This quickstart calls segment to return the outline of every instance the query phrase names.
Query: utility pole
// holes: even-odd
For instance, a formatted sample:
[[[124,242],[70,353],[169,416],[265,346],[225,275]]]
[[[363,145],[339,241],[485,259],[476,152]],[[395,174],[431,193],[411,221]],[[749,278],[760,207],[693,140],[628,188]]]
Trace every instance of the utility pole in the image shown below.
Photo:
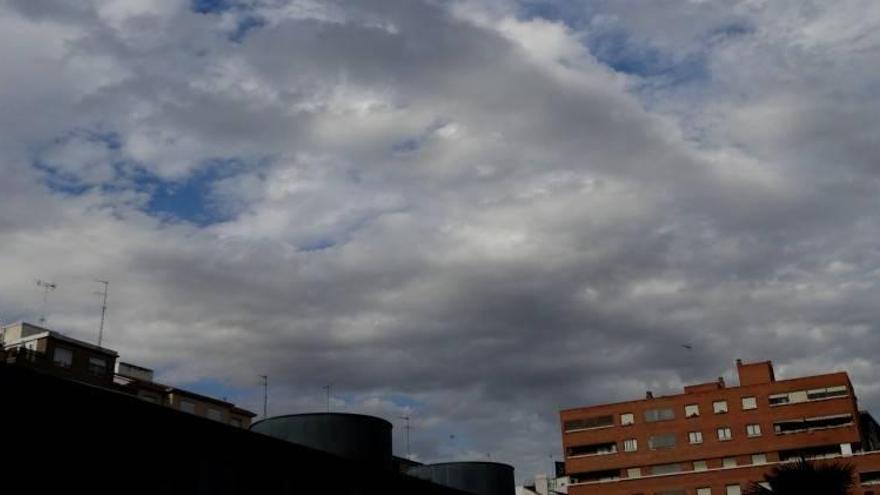
[[[268,416],[268,375],[258,375],[262,378],[263,384],[263,419],[266,419]]]
[[[411,460],[410,439],[410,432],[411,428],[410,421],[411,418],[408,416],[401,416],[400,418],[406,420],[405,427],[406,441],[406,445],[407,459]]]
[[[107,302],[109,291],[109,281],[101,280],[96,280],[97,283],[103,284],[103,292],[97,292],[96,295],[101,295],[102,297],[101,315],[97,345],[100,347],[102,344],[105,319],[107,308]]]
[[[57,288],[57,284],[51,282],[47,282],[39,279],[35,281],[37,286],[43,288],[43,295],[42,314],[39,320],[40,325],[44,327],[47,322],[47,313],[48,295],[50,290],[54,290]]]

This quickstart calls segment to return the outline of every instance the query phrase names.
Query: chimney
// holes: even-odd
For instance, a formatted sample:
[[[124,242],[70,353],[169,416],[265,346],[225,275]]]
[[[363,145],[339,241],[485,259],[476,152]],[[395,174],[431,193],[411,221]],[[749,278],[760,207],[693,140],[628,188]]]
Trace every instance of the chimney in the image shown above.
[[[724,379],[723,377],[718,377],[718,380],[719,388],[725,388],[725,384]]]
[[[654,399],[652,391],[646,391],[646,399]]]

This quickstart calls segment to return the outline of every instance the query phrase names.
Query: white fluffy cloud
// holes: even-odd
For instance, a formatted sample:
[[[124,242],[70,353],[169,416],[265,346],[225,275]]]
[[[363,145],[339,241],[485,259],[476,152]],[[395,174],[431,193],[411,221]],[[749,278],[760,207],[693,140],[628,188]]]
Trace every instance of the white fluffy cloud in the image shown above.
[[[35,318],[41,309],[34,277],[57,281],[50,305],[50,324],[81,338],[94,338],[97,317],[94,278],[112,280],[107,343],[179,384],[214,378],[238,392],[245,405],[257,407],[256,374],[270,374],[276,413],[323,408],[323,384],[334,383],[334,407],[414,419],[414,451],[423,460],[486,455],[517,464],[519,480],[547,468],[548,454],[559,453],[556,412],[561,407],[676,391],[683,383],[729,373],[735,358],[776,360],[781,376],[849,368],[867,406],[880,406],[871,373],[878,315],[877,190],[877,12],[872,2],[815,3],[765,2],[708,3],[565,2],[552,15],[529,2],[375,0],[370,2],[249,1],[221,12],[193,13],[188,2],[169,0],[67,2],[7,0],[0,4],[0,235],[0,317]]]

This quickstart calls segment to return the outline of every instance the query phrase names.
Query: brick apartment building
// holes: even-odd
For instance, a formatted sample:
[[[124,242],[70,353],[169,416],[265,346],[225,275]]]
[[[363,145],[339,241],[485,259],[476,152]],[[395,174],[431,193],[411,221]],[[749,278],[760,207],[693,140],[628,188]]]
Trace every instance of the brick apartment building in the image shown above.
[[[867,412],[859,411],[855,394],[847,373],[841,372],[776,381],[771,361],[743,364],[737,359],[739,386],[726,386],[722,379],[708,383],[686,386],[683,394],[655,397],[648,391],[645,399],[564,410],[560,412],[566,472],[571,478],[569,495],[739,495],[777,464],[801,458],[840,460],[855,466],[858,478],[854,495],[880,495],[880,428]]]

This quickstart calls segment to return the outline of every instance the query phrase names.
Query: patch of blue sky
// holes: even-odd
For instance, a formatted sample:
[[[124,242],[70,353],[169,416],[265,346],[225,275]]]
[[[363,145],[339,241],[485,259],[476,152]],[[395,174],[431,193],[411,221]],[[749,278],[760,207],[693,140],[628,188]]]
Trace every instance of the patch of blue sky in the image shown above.
[[[593,13],[589,5],[581,2],[544,0],[521,0],[519,3],[518,17],[522,20],[529,20],[538,18],[553,22],[563,23],[575,29],[583,28],[589,21]]]
[[[264,18],[253,15],[243,15],[238,22],[235,30],[229,34],[229,39],[236,43],[242,43],[248,34],[266,25],[266,21]]]
[[[407,395],[403,394],[389,394],[386,398],[397,406],[410,409],[415,410],[424,405],[419,401]]]
[[[238,3],[233,0],[191,0],[191,9],[195,12],[203,14],[215,14],[224,12],[235,8]]]
[[[207,15],[212,15],[223,14],[229,12],[235,12],[238,18],[235,29],[228,34],[228,39],[236,43],[242,43],[249,33],[266,25],[265,19],[253,13],[252,6],[240,0],[191,0],[191,10],[197,13]]]
[[[147,174],[143,174],[135,180],[139,190],[148,192],[151,198],[143,210],[148,214],[170,221],[185,221],[202,227],[230,220],[235,214],[217,203],[214,196],[214,187],[217,182],[240,174],[251,169],[253,165],[233,159],[207,161],[184,181],[171,181]]]
[[[699,52],[682,55],[668,53],[647,43],[641,43],[621,29],[589,36],[586,41],[590,52],[601,62],[618,72],[653,80],[654,85],[678,85],[706,81],[710,76],[705,53]]]
[[[100,184],[91,183],[73,172],[66,170],[63,163],[56,163],[46,157],[46,153],[57,147],[62,147],[74,140],[81,140],[105,147],[109,151],[115,151],[120,149],[122,145],[121,137],[116,133],[84,129],[79,129],[71,131],[32,151],[33,158],[32,165],[44,174],[44,183],[51,191],[65,195],[77,196],[88,192]],[[118,174],[124,164],[120,162],[110,164]]]

